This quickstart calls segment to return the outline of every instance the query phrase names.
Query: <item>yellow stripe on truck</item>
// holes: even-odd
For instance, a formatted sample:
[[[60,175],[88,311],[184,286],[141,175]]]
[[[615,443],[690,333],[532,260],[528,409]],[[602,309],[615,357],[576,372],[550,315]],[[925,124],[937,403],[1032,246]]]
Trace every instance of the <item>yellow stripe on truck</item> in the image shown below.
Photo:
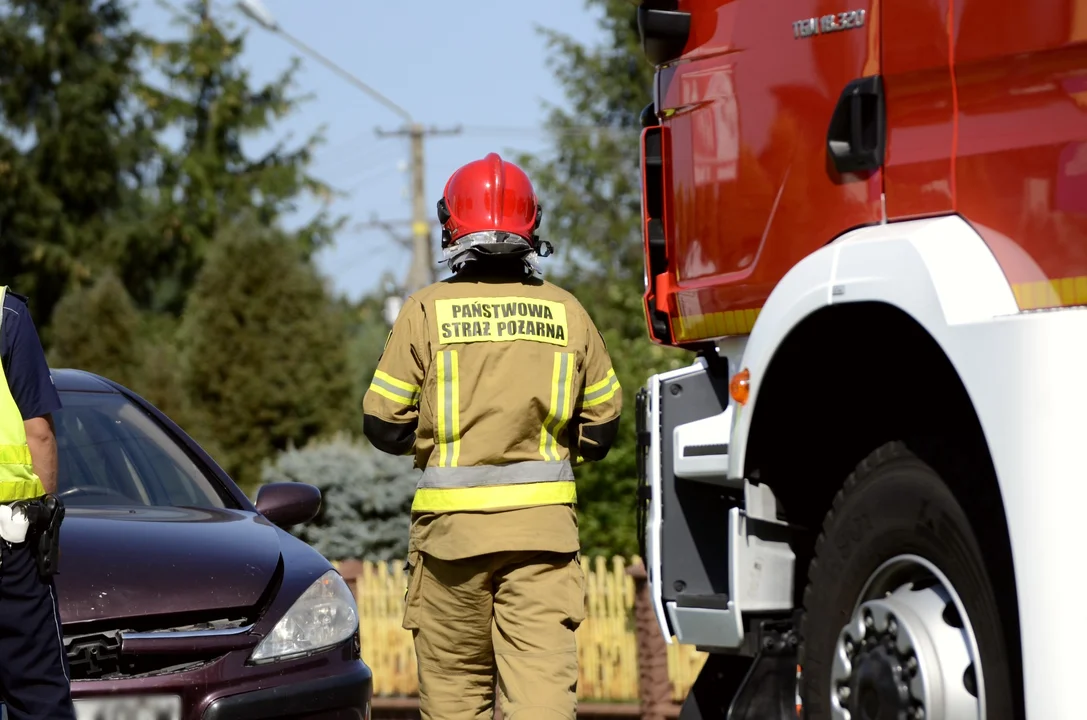
[[[762,308],[756,308],[695,315],[685,315],[681,313],[674,321],[673,328],[678,342],[687,342],[731,335],[745,335],[750,333]]]
[[[1087,305],[1087,276],[1078,276],[1033,282],[1012,284],[1012,288],[1018,305],[1021,310],[1026,310]]]
[[[674,319],[673,327],[676,342],[689,342],[726,336],[750,334],[762,308],[755,308],[685,316],[682,312]],[[1075,276],[1040,281],[1011,284],[1020,311],[1066,307],[1087,306],[1087,276]]]

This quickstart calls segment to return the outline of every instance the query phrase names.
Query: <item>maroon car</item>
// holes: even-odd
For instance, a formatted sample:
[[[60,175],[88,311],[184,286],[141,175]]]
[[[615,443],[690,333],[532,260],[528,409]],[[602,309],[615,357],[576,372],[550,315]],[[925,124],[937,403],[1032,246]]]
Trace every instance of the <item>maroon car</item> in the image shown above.
[[[117,383],[81,371],[57,370],[52,374],[65,406],[55,417],[59,454],[59,490],[68,511],[61,531],[60,573],[57,578],[65,643],[80,720],[135,718],[163,720],[299,718],[356,720],[369,717],[372,673],[360,658],[357,609],[348,586],[325,558],[283,529],[313,518],[320,506],[320,492],[309,484],[289,483],[263,486],[254,506],[221,469],[187,434],[150,404]]]

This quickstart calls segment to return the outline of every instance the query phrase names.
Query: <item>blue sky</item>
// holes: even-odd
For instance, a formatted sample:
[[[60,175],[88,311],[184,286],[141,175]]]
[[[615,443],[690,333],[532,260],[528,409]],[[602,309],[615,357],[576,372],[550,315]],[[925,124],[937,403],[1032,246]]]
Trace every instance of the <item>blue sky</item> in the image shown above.
[[[425,125],[465,125],[464,135],[429,139],[426,148],[428,209],[433,207],[449,174],[461,164],[493,151],[546,153],[551,145],[540,127],[545,115],[544,102],[565,105],[561,90],[546,65],[548,52],[535,26],[551,27],[590,44],[602,39],[594,16],[584,6],[584,0],[471,0],[467,2],[342,0],[264,0],[265,5],[284,30],[316,49],[404,108]],[[332,206],[333,212],[350,217],[334,246],[321,254],[318,262],[337,290],[353,298],[378,288],[384,272],[402,279],[409,256],[380,229],[358,229],[357,224],[374,216],[393,221],[410,218],[407,165],[409,157],[407,139],[376,137],[375,127],[393,131],[401,123],[397,116],[321,65],[303,56],[295,91],[313,96],[278,129],[301,140],[325,125],[326,144],[318,150],[312,173],[347,195]],[[258,82],[267,82],[283,71],[298,52],[283,38],[257,27],[234,9],[234,0],[215,0],[214,13],[249,30],[244,60]],[[134,24],[159,36],[173,36],[169,13],[152,0],[135,0]],[[309,198],[301,205],[296,222],[313,215],[320,206]]]

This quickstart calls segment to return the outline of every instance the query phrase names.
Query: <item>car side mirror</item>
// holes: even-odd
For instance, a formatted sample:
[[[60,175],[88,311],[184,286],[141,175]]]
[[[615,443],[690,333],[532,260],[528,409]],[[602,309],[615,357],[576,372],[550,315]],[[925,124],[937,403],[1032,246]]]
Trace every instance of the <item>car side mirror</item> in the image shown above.
[[[280,482],[261,486],[256,497],[256,509],[272,523],[284,529],[313,520],[320,509],[322,500],[321,491],[315,486],[303,483],[291,482]]]

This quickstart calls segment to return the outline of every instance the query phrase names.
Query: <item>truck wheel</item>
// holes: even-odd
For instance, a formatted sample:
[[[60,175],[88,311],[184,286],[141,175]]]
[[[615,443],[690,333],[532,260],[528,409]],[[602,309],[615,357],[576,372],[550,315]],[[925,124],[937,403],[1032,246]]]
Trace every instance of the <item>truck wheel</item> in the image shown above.
[[[1014,716],[1010,672],[999,610],[978,542],[960,505],[935,471],[897,441],[881,447],[860,464],[837,495],[817,543],[803,600],[800,695],[807,720],[1011,720]]]

